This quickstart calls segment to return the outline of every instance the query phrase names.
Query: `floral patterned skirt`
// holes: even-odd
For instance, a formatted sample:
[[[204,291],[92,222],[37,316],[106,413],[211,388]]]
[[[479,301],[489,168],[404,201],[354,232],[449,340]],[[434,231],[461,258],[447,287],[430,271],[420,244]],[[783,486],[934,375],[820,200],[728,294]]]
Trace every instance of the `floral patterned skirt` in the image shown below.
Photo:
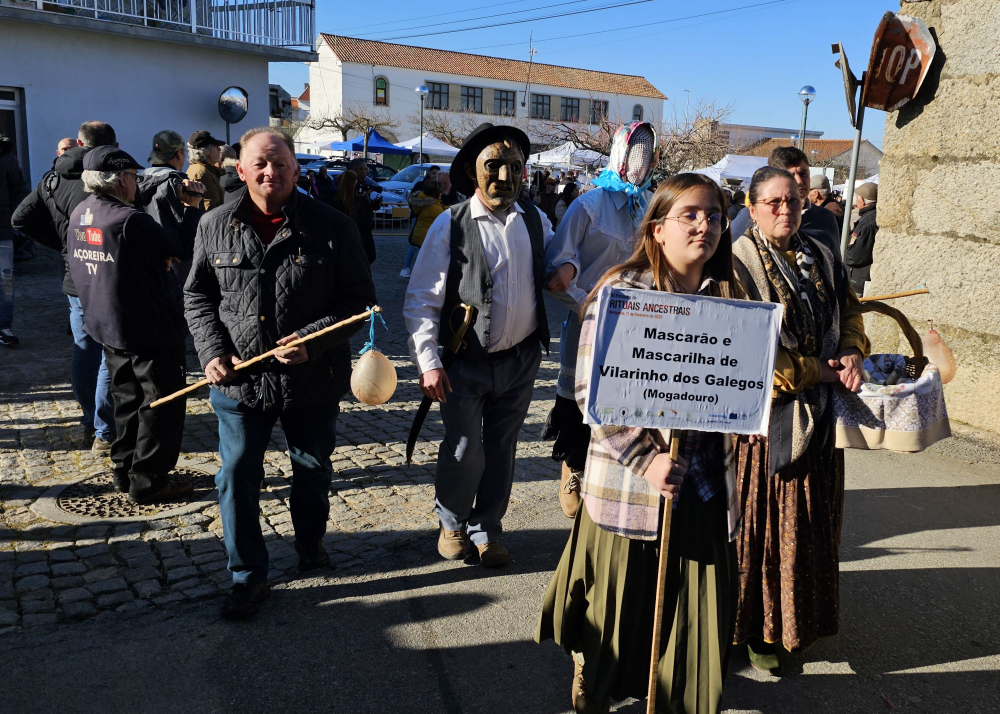
[[[842,449],[834,450],[832,459],[824,459],[819,448],[811,445],[797,462],[769,479],[767,473],[769,454],[766,440],[751,445],[745,435],[737,441],[738,467],[738,490],[741,500],[742,522],[737,544],[739,575],[738,610],[734,642],[739,643],[752,637],[780,644],[789,652],[804,651],[821,637],[836,635],[839,630],[839,552],[844,496],[844,457]]]

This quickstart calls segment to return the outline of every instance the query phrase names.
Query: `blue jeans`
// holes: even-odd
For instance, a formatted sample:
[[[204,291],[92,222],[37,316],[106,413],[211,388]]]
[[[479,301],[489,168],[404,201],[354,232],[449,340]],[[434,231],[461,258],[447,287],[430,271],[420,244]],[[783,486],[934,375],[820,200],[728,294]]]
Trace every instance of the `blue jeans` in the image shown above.
[[[280,419],[285,435],[293,472],[289,506],[298,548],[312,546],[322,540],[329,515],[329,490],[333,474],[330,457],[335,447],[339,403],[333,402],[287,412],[269,411],[249,407],[222,394],[219,390],[211,388],[210,400],[219,421],[221,467],[216,476],[225,543],[229,556],[229,569],[233,574],[234,583],[266,582],[269,566],[268,553],[259,522],[259,497],[264,475],[263,460],[275,423]]]
[[[415,246],[410,245],[406,254],[404,262],[404,269],[408,269],[412,270],[414,264],[419,250],[420,249]]]
[[[14,298],[13,281],[13,242],[8,240],[0,240],[0,329],[11,329],[13,320],[13,302]]]
[[[93,429],[97,437],[109,442],[115,439],[114,415],[114,404],[110,388],[110,375],[105,362],[103,346],[87,334],[84,329],[84,317],[81,303],[79,297],[67,296],[70,307],[70,321],[74,342],[71,367],[71,383],[73,392],[83,412],[82,424],[88,429]]]

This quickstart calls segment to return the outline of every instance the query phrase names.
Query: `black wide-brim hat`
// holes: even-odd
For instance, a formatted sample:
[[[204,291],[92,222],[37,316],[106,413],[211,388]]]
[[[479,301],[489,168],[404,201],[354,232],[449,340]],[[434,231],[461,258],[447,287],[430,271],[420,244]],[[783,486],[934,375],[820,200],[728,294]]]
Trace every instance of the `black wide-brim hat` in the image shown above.
[[[466,137],[461,146],[451,165],[450,174],[451,183],[458,192],[470,196],[475,192],[476,186],[475,182],[466,175],[465,166],[469,164],[474,166],[477,158],[482,149],[491,144],[506,139],[514,141],[519,147],[522,153],[522,157],[526,161],[530,153],[530,139],[524,131],[512,126],[496,125],[486,122],[478,126]]]

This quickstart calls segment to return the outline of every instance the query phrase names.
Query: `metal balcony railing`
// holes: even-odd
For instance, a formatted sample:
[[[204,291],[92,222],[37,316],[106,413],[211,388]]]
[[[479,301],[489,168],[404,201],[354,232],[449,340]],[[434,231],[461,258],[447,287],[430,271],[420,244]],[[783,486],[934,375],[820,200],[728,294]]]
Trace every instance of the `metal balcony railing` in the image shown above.
[[[40,11],[195,34],[250,44],[315,51],[315,0],[36,0],[35,9]]]

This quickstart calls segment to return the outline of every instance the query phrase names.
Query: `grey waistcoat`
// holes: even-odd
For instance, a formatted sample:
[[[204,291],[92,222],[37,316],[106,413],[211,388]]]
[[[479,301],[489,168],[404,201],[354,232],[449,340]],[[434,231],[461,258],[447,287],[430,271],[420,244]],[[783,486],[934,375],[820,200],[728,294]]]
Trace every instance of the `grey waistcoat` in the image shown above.
[[[458,356],[462,359],[478,361],[486,358],[490,342],[491,311],[493,284],[479,232],[470,210],[470,199],[451,207],[450,261],[440,323],[439,344],[447,345],[451,338],[453,326],[450,319],[456,306],[463,302],[478,309],[478,317],[473,328],[466,335],[467,346]],[[543,347],[548,351],[550,338],[542,291],[544,260],[544,237],[541,219],[533,203],[519,201],[531,243],[537,329],[536,334]]]

